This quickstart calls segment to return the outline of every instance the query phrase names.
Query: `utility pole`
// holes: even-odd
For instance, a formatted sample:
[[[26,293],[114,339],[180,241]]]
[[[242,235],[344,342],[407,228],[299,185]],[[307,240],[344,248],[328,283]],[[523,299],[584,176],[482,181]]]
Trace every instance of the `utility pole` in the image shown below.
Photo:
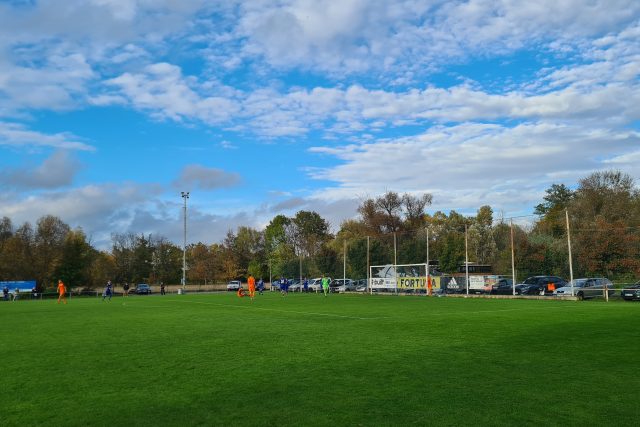
[[[468,235],[467,224],[465,224],[465,272],[466,290],[466,294],[468,297],[469,293],[469,274],[468,267],[469,263],[468,258]]]
[[[574,296],[574,284],[573,275],[572,256],[571,245],[570,226],[568,213],[568,209],[565,209],[566,225],[567,232],[568,252],[569,261],[570,277],[572,296]]]
[[[367,270],[366,274],[367,278],[366,290],[371,292],[370,283],[370,252],[369,254],[370,248],[370,236],[367,236]]]
[[[187,200],[189,197],[190,192],[181,192],[181,195],[184,201],[183,213],[184,219],[184,231],[183,254],[183,266],[182,271],[183,269],[182,280],[182,287],[184,291],[186,283],[186,256],[187,234]]]

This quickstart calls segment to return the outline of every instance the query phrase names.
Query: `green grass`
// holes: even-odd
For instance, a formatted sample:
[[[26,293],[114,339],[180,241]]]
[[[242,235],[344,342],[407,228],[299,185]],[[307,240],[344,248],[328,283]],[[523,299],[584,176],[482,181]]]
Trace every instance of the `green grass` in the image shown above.
[[[124,425],[269,425],[528,425],[636,425],[639,413],[640,374],[636,366],[640,347],[640,303],[623,303],[472,299],[346,295],[290,295],[285,298],[271,292],[251,302],[231,294],[164,296],[118,298],[108,303],[96,298],[72,299],[66,307],[49,300],[0,303],[1,340],[0,422],[3,426]]]

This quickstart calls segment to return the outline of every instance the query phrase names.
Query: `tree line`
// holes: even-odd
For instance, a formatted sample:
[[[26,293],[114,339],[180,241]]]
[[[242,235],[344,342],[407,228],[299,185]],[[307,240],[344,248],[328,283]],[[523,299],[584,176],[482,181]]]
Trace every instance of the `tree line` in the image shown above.
[[[457,273],[465,261],[465,243],[470,262],[492,266],[494,273],[510,275],[512,243],[518,280],[533,274],[553,274],[568,278],[569,272],[566,215],[570,217],[570,226],[574,276],[604,276],[618,280],[632,280],[640,275],[640,194],[632,178],[618,171],[601,171],[580,179],[574,191],[563,184],[554,184],[547,189],[542,202],[535,207],[535,216],[522,221],[497,218],[490,205],[481,206],[474,215],[463,215],[455,211],[425,213],[432,202],[431,194],[413,195],[388,191],[381,196],[363,199],[358,206],[358,218],[343,221],[336,233],[332,233],[330,224],[316,212],[301,210],[291,217],[277,214],[263,230],[242,226],[228,232],[223,241],[214,244],[199,242],[187,245],[187,283],[205,285],[253,275],[257,277],[315,277],[324,274],[335,277],[367,278],[367,265],[425,263],[428,255],[435,269],[444,273]],[[4,280],[36,280],[40,290],[52,288],[59,277],[70,286],[92,289],[102,286],[108,278],[116,283],[179,283],[182,276],[182,249],[158,234],[112,233],[111,250],[96,250],[82,229],[72,229],[56,216],[44,216],[33,226],[27,222],[16,228],[8,217],[0,219],[0,278]]]

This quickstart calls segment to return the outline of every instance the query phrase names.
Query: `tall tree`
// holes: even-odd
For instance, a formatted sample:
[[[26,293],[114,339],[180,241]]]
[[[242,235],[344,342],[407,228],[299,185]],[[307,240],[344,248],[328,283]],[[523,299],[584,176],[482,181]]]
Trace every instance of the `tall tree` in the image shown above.
[[[299,211],[293,219],[291,220],[286,228],[286,233],[288,237],[288,241],[293,243],[296,252],[298,256],[313,256],[318,253],[323,244],[327,242],[331,237],[329,230],[329,225],[317,212],[303,211]]]
[[[431,194],[426,193],[418,196],[407,194],[402,195],[402,200],[406,214],[405,224],[407,229],[412,229],[414,230],[424,226],[426,224],[425,211],[427,206],[431,205],[433,198]]]
[[[88,242],[84,233],[81,229],[76,229],[68,232],[63,243],[58,264],[56,266],[54,276],[59,279],[62,279],[69,288],[80,287],[86,287],[90,280],[90,267],[96,255],[96,251]]]
[[[536,206],[534,212],[537,215],[546,215],[553,211],[561,211],[566,208],[574,197],[575,193],[564,184],[552,184],[551,187],[546,190],[546,194],[543,198],[544,202]]]
[[[35,235],[34,262],[36,269],[36,281],[46,287],[52,287],[55,279],[53,276],[61,257],[61,251],[67,235],[70,231],[70,227],[60,219],[54,216],[49,215],[38,219]]]
[[[493,234],[493,211],[489,205],[484,205],[478,211],[475,220],[469,229],[469,243],[475,257],[475,261],[480,264],[487,264],[492,260],[496,251],[496,243]]]

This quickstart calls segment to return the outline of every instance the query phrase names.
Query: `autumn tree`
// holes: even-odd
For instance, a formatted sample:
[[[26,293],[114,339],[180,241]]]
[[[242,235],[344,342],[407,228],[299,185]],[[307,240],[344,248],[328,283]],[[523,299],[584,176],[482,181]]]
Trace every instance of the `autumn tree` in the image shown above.
[[[90,280],[90,268],[97,252],[88,241],[82,229],[77,229],[68,232],[62,245],[58,262],[55,269],[54,275],[57,279],[61,279],[69,288],[80,287],[86,287]]]

